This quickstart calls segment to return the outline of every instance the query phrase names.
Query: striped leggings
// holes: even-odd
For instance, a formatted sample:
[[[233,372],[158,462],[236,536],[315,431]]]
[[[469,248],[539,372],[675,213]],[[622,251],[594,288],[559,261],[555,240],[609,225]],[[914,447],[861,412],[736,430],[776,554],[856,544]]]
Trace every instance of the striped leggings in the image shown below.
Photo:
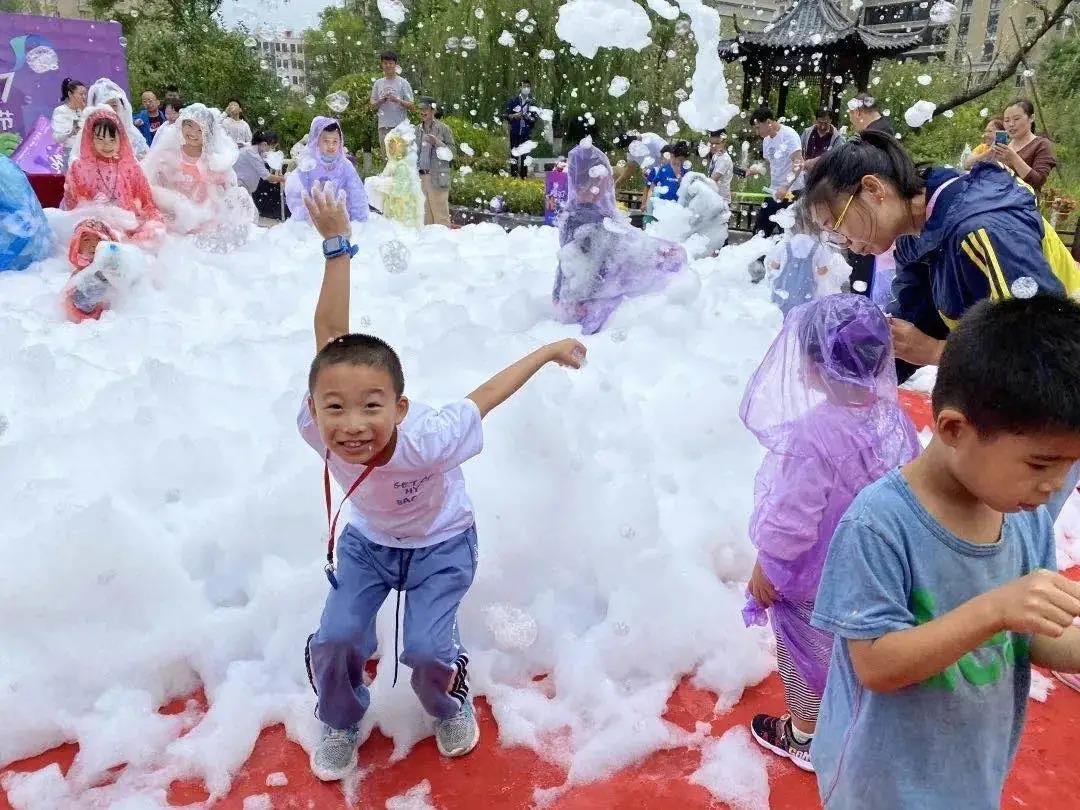
[[[797,668],[780,634],[776,632],[774,624],[778,669],[784,688],[786,702],[789,711],[794,718],[806,724],[816,724],[821,703],[821,696],[810,687]],[[814,605],[812,601],[793,605],[793,611],[798,619],[811,629],[810,623]],[[831,646],[815,650],[827,665],[831,652]],[[807,635],[812,638],[812,634]]]

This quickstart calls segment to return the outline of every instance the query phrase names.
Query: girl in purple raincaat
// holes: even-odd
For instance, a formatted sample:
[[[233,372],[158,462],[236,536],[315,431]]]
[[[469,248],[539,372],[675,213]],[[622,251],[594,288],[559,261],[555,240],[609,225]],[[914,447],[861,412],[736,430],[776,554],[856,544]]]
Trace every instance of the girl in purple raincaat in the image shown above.
[[[299,153],[297,169],[288,175],[285,186],[286,200],[293,219],[303,222],[309,221],[308,213],[303,201],[303,195],[311,193],[313,187],[329,184],[346,195],[348,212],[351,222],[365,222],[368,217],[368,200],[363,183],[355,167],[346,157],[342,132],[339,122],[331,118],[318,116],[312,122],[306,147]]]
[[[757,715],[750,726],[757,743],[811,772],[810,747],[832,651],[832,636],[811,626],[811,614],[828,547],[839,520],[862,488],[918,455],[919,447],[915,429],[899,404],[889,326],[883,312],[865,296],[838,293],[792,308],[763,362],[749,383],[739,411],[742,421],[768,451],[755,480],[755,504],[749,532],[758,553],[743,614],[747,624],[766,624],[766,611],[776,638],[778,664],[788,709],[779,716]]]
[[[592,334],[600,330],[623,299],[661,290],[671,277],[685,266],[688,257],[681,246],[648,235],[630,225],[626,217],[616,210],[613,178],[608,158],[587,139],[569,153],[567,204],[559,219],[560,246],[553,298],[557,316],[563,322],[581,324],[583,334]]]

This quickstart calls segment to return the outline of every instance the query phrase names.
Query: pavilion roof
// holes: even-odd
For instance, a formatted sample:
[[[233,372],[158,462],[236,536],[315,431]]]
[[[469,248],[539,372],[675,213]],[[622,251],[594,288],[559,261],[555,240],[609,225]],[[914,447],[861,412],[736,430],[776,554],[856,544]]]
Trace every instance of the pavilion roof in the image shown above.
[[[738,39],[721,42],[719,51],[726,56],[746,46],[761,48],[820,50],[841,45],[860,45],[870,51],[902,51],[918,45],[922,38],[922,29],[906,33],[887,33],[863,26],[859,21],[848,16],[834,0],[798,0],[782,13],[760,32],[740,32]],[[732,51],[736,41],[740,47]]]

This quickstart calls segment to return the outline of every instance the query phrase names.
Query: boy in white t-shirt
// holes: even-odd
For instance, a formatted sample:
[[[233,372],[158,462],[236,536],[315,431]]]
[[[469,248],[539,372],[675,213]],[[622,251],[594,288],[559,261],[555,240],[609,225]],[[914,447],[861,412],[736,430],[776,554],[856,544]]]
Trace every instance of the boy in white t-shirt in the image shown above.
[[[325,725],[323,737],[310,758],[314,775],[327,782],[340,779],[356,766],[359,725],[371,701],[364,677],[364,665],[376,650],[375,616],[391,589],[406,593],[402,663],[412,668],[412,685],[425,710],[435,718],[436,745],[445,757],[467,755],[480,740],[466,677],[468,658],[460,642],[456,619],[459,603],[472,583],[478,560],[473,510],[459,465],[482,451],[481,418],[516,392],[547,362],[580,369],[585,357],[585,346],[571,339],[545,346],[496,375],[462,400],[436,410],[405,399],[402,368],[395,352],[378,338],[349,333],[350,260],[357,250],[348,244],[349,220],[342,198],[316,190],[305,201],[312,220],[325,240],[326,265],[314,321],[317,353],[309,373],[309,390],[298,415],[301,436],[325,459],[328,521],[334,538],[337,519],[330,516],[330,474],[345,491],[351,514],[343,531],[328,552],[327,574],[332,584],[317,631],[308,640],[306,655],[309,676],[318,696],[317,715]]]
[[[769,183],[765,190],[771,196],[757,213],[754,226],[754,232],[763,231],[766,237],[773,235],[779,227],[770,219],[774,214],[794,201],[805,186],[803,171],[802,141],[799,134],[789,126],[779,123],[770,108],[760,107],[751,115],[751,124],[755,134],[762,138],[762,153],[769,166]],[[757,173],[752,166],[748,173]]]

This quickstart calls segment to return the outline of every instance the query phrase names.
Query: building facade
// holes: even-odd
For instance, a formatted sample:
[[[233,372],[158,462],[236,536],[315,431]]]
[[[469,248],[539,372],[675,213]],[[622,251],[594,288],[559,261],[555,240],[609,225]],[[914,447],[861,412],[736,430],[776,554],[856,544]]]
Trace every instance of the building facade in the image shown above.
[[[303,32],[286,31],[268,35],[257,35],[258,46],[261,57],[278,76],[288,81],[291,89],[299,93],[308,92],[307,65]]]
[[[1039,25],[1040,17],[1030,0],[954,0],[958,11],[950,25],[931,28],[924,39],[924,44],[905,55],[910,59],[937,59],[969,66],[978,72],[992,69],[999,59],[1006,59],[1017,50],[1018,39],[1023,40]],[[864,23],[886,31],[903,31],[923,26],[929,18],[931,2],[896,2],[892,0],[874,0],[863,8]],[[1041,51],[1056,38],[1070,33],[1065,16],[1043,39],[1032,54],[1031,62],[1036,62]],[[1074,2],[1071,13],[1080,17],[1080,3]]]

